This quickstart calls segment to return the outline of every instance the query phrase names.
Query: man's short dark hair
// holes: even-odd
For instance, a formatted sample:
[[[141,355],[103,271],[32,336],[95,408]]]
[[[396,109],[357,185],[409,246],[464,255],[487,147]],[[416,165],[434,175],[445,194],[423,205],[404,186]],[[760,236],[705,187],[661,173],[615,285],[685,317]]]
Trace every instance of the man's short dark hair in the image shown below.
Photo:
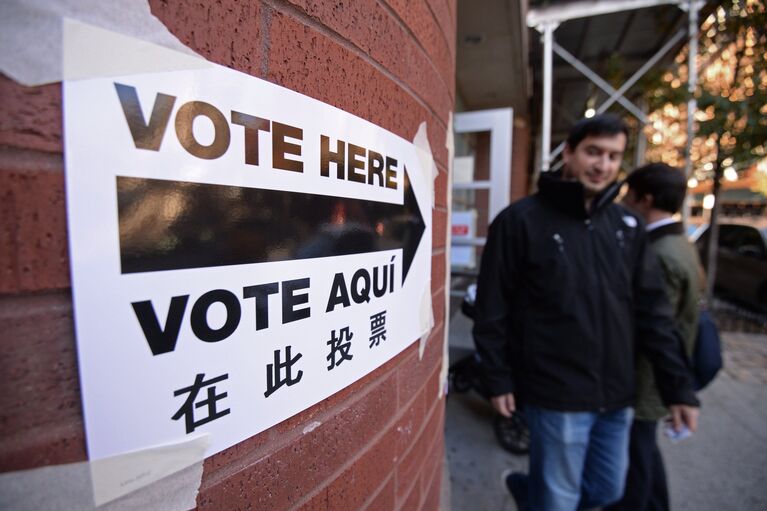
[[[687,188],[687,180],[685,174],[681,169],[675,168],[663,163],[652,163],[639,168],[634,171],[626,178],[626,182],[638,200],[649,194],[653,200],[653,207],[673,214],[681,210]]]
[[[589,136],[611,136],[623,133],[628,139],[628,128],[620,117],[612,114],[604,114],[593,117],[582,119],[571,130],[566,141],[568,146],[572,152],[582,140]]]

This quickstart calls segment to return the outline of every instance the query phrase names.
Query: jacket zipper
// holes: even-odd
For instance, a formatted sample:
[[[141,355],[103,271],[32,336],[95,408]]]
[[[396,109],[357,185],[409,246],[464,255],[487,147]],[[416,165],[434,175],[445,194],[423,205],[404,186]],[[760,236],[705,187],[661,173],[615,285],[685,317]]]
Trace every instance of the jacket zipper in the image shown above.
[[[598,412],[605,412],[605,393],[604,389],[605,383],[604,379],[606,373],[605,368],[605,343],[604,335],[605,331],[604,319],[598,322],[599,333],[598,338],[599,362],[596,366],[600,368],[599,381]],[[597,246],[594,233],[595,229],[590,217],[584,221],[590,241],[592,256],[591,260],[598,261],[597,252]],[[604,294],[598,291],[597,318],[603,318],[604,316],[598,312],[605,310],[604,305]],[[596,265],[595,269],[599,291],[603,290],[603,279],[600,266]]]

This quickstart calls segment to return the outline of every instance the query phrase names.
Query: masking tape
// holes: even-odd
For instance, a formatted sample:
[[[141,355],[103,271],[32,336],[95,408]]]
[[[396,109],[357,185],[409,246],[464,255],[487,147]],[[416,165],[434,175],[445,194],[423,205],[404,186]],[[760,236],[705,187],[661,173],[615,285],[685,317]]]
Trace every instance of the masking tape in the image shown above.
[[[420,124],[413,141],[414,146],[416,147],[420,165],[421,172],[423,172],[424,182],[431,183],[430,192],[430,207],[434,209],[435,181],[438,175],[438,170],[434,161],[428,138],[427,125],[425,121]],[[422,359],[426,344],[434,324],[434,315],[432,307],[431,288],[431,278],[429,278],[424,289],[422,291],[419,310],[419,318],[421,330],[425,332],[421,337],[419,341],[419,360]]]
[[[435,189],[434,182],[438,175],[438,170],[434,161],[428,138],[427,125],[424,120],[420,125],[414,138],[413,143],[419,151],[418,152],[420,167],[424,174],[425,182],[431,181],[431,207],[434,208],[435,200]]]
[[[445,254],[446,262],[445,285],[444,289],[445,295],[445,323],[443,345],[443,351],[442,368],[440,377],[439,398],[445,395],[447,387],[449,362],[449,335],[450,313],[450,274],[451,252],[451,241],[452,234],[451,221],[446,222],[446,233]],[[453,111],[449,112],[448,124],[446,131],[446,146],[448,153],[448,170],[446,190],[447,195],[446,202],[448,206],[448,220],[451,216],[452,206],[452,191],[454,148]]]
[[[194,508],[203,470],[203,462],[209,443],[209,435],[204,434],[182,442],[168,444],[95,461],[45,467],[29,470],[0,474],[0,509],[11,509],[21,511],[97,510],[101,511],[152,510],[184,511]]]
[[[433,328],[435,322],[432,305],[430,285],[428,285],[423,291],[421,298],[420,305],[419,315],[422,327],[426,329],[419,341],[419,360],[422,359],[426,344]]]
[[[185,441],[132,452],[113,457],[91,461],[90,466],[94,492],[94,499],[97,505],[114,500],[140,488],[146,486],[195,463],[200,462],[205,459],[205,453],[209,445],[209,435],[204,434]]]
[[[151,13],[148,2],[132,0],[3,0],[0,5],[0,71],[23,85],[33,86],[62,81],[66,79],[87,78],[135,73],[199,68],[211,65],[183,44]],[[115,62],[122,62],[113,53],[115,47],[108,45],[83,47],[77,43],[77,27],[66,26],[65,18],[79,25],[89,25],[117,33],[114,37],[127,36],[143,41],[147,49],[133,55],[128,66],[117,67]],[[85,52],[76,58],[68,60],[63,54],[74,55],[71,50],[75,48]],[[175,51],[160,51],[168,48]]]

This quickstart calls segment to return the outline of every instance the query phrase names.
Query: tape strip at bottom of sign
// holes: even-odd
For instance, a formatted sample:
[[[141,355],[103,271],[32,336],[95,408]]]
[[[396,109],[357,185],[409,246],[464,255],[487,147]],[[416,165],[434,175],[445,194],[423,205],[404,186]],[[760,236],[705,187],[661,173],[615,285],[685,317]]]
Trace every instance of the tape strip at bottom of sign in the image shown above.
[[[205,453],[209,444],[209,435],[205,434],[183,442],[165,445],[99,460],[0,474],[0,509],[12,509],[16,511],[46,511],[95,510],[104,511],[143,510],[184,511],[194,508],[202,476]]]

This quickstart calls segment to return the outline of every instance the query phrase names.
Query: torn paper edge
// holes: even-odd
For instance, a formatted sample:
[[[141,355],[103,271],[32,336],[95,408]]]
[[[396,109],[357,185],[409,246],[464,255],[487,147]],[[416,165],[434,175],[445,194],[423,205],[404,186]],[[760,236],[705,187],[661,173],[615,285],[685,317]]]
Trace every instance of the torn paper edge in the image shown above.
[[[162,57],[162,70],[185,69],[204,67],[211,64],[179,41],[151,11],[148,2],[132,0],[111,0],[107,2],[100,0],[5,0],[0,5],[0,44],[4,51],[0,53],[0,71],[24,86],[37,86],[69,79],[64,61],[65,31],[65,19],[111,31],[146,42],[148,50],[134,58],[131,69],[115,69],[108,54],[110,47],[87,48],[90,58],[74,64],[80,78],[157,71],[157,57]],[[153,48],[176,50],[165,54]],[[70,74],[73,63],[69,62]]]

